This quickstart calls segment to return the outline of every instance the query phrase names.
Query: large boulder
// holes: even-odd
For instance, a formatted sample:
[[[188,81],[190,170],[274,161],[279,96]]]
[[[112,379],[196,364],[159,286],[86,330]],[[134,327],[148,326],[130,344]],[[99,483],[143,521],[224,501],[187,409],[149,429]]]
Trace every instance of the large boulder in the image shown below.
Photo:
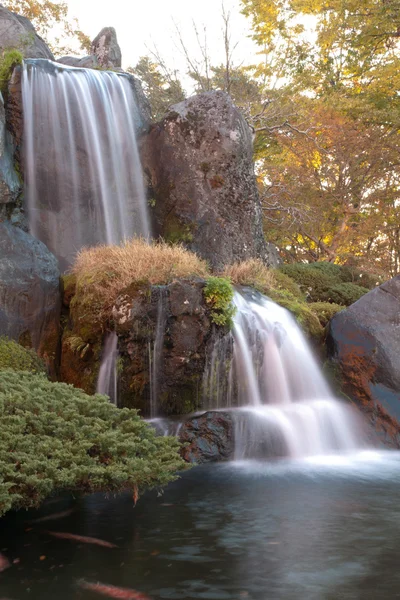
[[[32,24],[27,18],[12,12],[0,4],[0,50],[4,50],[12,48],[18,49],[27,58],[42,58],[54,60],[54,56],[42,38],[38,36]]]
[[[99,65],[103,68],[117,68],[121,67],[122,54],[117,39],[116,30],[112,27],[104,27],[92,42],[91,47],[91,54],[97,57]]]
[[[181,454],[186,462],[199,464],[209,462],[216,462],[229,460],[233,457],[234,451],[234,420],[229,412],[210,411],[199,416],[195,416],[184,422],[179,432],[179,440],[183,445]]]
[[[63,64],[69,66],[80,68],[99,68],[99,63],[95,55],[89,55],[82,57],[68,56],[64,56],[56,60],[58,63]]]
[[[59,344],[60,298],[59,272],[56,258],[51,254],[45,245],[20,229],[13,227],[9,222],[0,222],[0,335],[5,335],[20,342],[25,346],[35,348],[46,361],[50,369],[53,371]]]
[[[172,242],[181,242],[207,260],[213,268],[218,269],[229,263],[253,257],[260,257],[268,264],[276,264],[277,257],[264,241],[261,206],[255,179],[252,152],[252,133],[240,111],[234,106],[230,97],[222,92],[209,92],[188,99],[171,107],[162,121],[153,126],[144,141],[142,151],[142,163],[149,180],[151,193],[150,204],[154,205],[155,233]]]
[[[358,403],[368,416],[384,443],[400,447],[400,275],[369,292],[347,309],[336,314],[330,322],[327,341],[329,354],[336,368],[338,369],[344,392]]]

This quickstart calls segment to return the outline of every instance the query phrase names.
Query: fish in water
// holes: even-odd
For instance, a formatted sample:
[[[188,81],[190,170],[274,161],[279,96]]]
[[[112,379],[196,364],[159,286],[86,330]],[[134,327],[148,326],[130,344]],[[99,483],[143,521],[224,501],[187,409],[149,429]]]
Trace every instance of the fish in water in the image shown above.
[[[48,534],[54,537],[61,539],[65,539],[82,543],[90,544],[110,548],[116,548],[116,545],[107,541],[91,537],[83,536],[78,535],[65,532],[61,532],[47,531]]]
[[[81,579],[78,583],[80,587],[86,590],[94,592],[107,597],[116,599],[125,600],[151,600],[149,596],[135,590],[97,583],[91,583]]]
[[[30,523],[40,523],[48,521],[53,520],[64,518],[70,516],[74,511],[74,509],[70,509],[62,512],[55,513],[38,518],[30,521]]]
[[[0,554],[0,573],[11,567],[11,564],[9,560],[1,553]]]

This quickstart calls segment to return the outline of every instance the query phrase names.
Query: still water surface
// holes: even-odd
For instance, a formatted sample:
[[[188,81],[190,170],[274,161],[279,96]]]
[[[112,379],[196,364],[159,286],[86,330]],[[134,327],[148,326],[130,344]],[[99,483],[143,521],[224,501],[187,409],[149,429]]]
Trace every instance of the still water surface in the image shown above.
[[[0,549],[11,561],[17,559],[16,564],[0,574],[0,599],[21,600],[94,600],[97,595],[78,587],[79,579],[140,590],[154,600],[376,600],[400,598],[400,452],[368,452],[349,458],[333,457],[297,462],[262,463],[248,462],[195,468],[167,488],[161,497],[155,492],[147,493],[134,508],[130,494],[106,500],[101,494],[73,502],[67,499],[46,505],[40,513],[20,513],[0,521]],[[49,537],[48,530],[96,537],[117,544],[118,548],[108,548]],[[73,508],[71,516],[59,520],[29,523],[32,519]]]

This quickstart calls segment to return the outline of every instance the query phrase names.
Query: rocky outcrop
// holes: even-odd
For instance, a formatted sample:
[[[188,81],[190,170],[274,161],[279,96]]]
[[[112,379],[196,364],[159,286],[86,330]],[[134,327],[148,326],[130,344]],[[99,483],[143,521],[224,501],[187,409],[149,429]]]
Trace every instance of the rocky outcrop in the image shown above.
[[[51,371],[54,370],[54,363],[57,356],[59,340],[60,304],[61,306],[58,265],[56,258],[49,252],[45,245],[20,229],[13,227],[9,222],[0,222],[0,335],[5,335],[20,342],[23,346],[35,348],[46,361]]]
[[[91,54],[96,56],[99,65],[103,68],[117,68],[121,67],[121,63],[122,57],[120,48],[117,39],[116,30],[112,27],[104,27],[93,41],[91,45]]]
[[[143,284],[134,284],[121,293],[113,307],[113,322],[118,338],[118,386],[121,405],[140,409],[145,416],[187,414],[202,407],[202,383],[206,360],[215,342],[224,332],[223,328],[217,327],[211,322],[209,308],[205,301],[203,293],[205,281],[198,279],[188,280],[177,280],[168,285],[162,286]],[[75,309],[77,303],[73,303],[65,332],[63,336],[61,368],[62,379],[92,393],[95,389],[103,338],[103,332],[95,327],[89,327],[84,317],[80,318]],[[70,286],[66,287],[65,305],[71,304]]]
[[[252,133],[241,113],[233,104],[229,96],[222,92],[209,92],[191,98],[171,107],[162,121],[154,125],[145,139],[142,150],[142,163],[149,180],[150,192],[150,204],[154,204],[155,225],[156,233],[171,242],[182,242],[187,247],[209,261],[212,267],[218,269],[229,263],[253,257],[260,257],[268,264],[276,264],[276,257],[271,249],[265,243],[263,234],[261,205],[257,190],[252,155]]]
[[[14,149],[12,137],[6,128],[5,111],[3,101],[0,94],[0,208],[3,206],[16,203],[22,191],[21,183],[17,173],[14,167]]]
[[[400,275],[368,293],[350,307],[334,316],[330,323],[327,342],[329,355],[339,373],[344,392],[358,403],[367,415],[383,442],[400,448]]]
[[[27,58],[42,58],[54,60],[54,56],[42,38],[38,36],[32,24],[27,18],[12,12],[0,4],[0,50],[4,50],[12,48],[18,49]]]
[[[225,461],[231,459],[234,453],[234,422],[230,413],[209,411],[200,416],[193,417],[184,422],[179,433],[179,441],[184,444],[180,453],[186,462],[199,464],[209,462]]]
[[[57,60],[58,63],[63,64],[68,66],[84,68],[94,68],[99,67],[99,63],[95,55],[90,55],[83,57],[65,56],[58,59]]]

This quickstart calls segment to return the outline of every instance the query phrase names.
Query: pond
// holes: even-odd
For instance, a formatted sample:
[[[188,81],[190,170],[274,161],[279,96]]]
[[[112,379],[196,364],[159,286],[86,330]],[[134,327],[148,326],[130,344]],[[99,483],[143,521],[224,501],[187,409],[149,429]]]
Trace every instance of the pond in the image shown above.
[[[350,457],[336,456],[297,461],[227,463],[194,468],[168,487],[161,496],[155,490],[144,495],[135,507],[130,493],[107,499],[100,494],[77,500],[66,498],[48,503],[39,511],[8,516],[0,522],[0,551],[14,564],[0,574],[0,598],[14,600],[93,600],[100,595],[82,587],[82,581],[138,590],[154,600],[303,600],[372,600],[400,598],[400,571],[398,567],[400,543],[400,453],[387,451],[359,453]],[[118,547],[106,547],[50,536],[49,531],[89,536],[110,542]],[[42,519],[48,515],[61,512],[67,515],[53,520]],[[133,598],[133,594],[110,597]]]

